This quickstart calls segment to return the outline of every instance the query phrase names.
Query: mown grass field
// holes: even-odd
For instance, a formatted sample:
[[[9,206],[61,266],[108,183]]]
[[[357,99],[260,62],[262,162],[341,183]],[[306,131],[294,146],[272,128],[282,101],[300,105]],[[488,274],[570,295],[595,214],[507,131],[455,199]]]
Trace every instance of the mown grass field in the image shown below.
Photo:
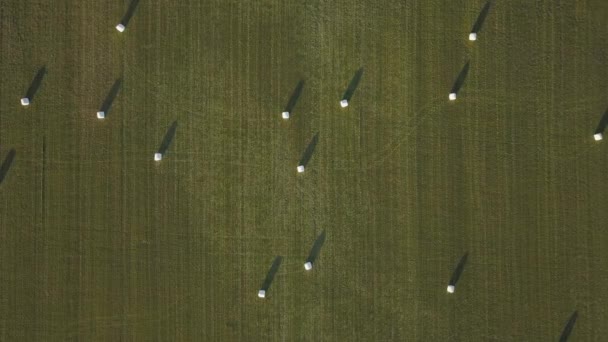
[[[124,34],[113,29],[129,7],[129,1],[7,0],[0,3],[0,163],[14,150],[15,155],[0,184],[0,341],[557,341],[571,313],[579,312],[570,341],[602,341],[608,339],[608,225],[607,144],[593,141],[592,134],[608,106],[608,3],[604,0],[495,0],[475,43],[466,39],[485,1],[479,0],[306,0],[221,0],[141,1]],[[324,231],[327,237],[313,271],[305,272],[302,266],[316,237]],[[276,255],[284,257],[265,300],[256,295]],[[18,104],[40,68],[48,70],[30,107]],[[105,120],[94,117],[116,79],[122,86]],[[163,161],[155,163],[152,157],[173,121],[178,128]],[[462,254],[469,258],[454,295],[446,294],[446,285]],[[342,110],[338,103],[356,70],[364,72],[348,108]],[[471,68],[456,102],[447,101],[452,84],[467,60]],[[316,132],[320,138],[304,175],[295,172],[299,159]],[[299,81],[304,81],[303,91],[288,122],[279,116]]]

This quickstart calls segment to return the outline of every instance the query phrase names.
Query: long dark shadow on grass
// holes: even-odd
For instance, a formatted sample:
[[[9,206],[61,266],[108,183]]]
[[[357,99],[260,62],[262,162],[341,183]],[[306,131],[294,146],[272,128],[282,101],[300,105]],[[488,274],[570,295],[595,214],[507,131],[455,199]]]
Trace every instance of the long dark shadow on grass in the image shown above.
[[[361,68],[357,70],[354,76],[351,80],[342,98],[350,102],[351,99],[360,82],[364,70],[362,66]]]
[[[174,121],[166,133],[164,137],[158,150],[158,153],[165,154],[169,147],[175,135],[178,123],[176,122],[178,121]]]
[[[563,330],[559,340],[561,342],[566,342],[571,334],[575,324],[578,317],[578,313],[579,312],[575,311],[574,312],[570,317]]]
[[[291,113],[295,106],[302,92],[304,84],[304,80],[300,80],[302,81],[299,81],[294,91],[291,96],[287,105],[284,110]]]
[[[594,133],[596,134],[599,133],[603,133],[608,125],[608,109],[606,109]]]
[[[478,33],[481,29],[490,9],[492,1],[490,0],[489,1],[488,0],[479,14],[476,21],[475,22],[471,31],[473,33]]]
[[[13,162],[16,155],[16,153],[15,149],[11,149],[0,167],[0,185],[3,182]]]
[[[26,93],[25,97],[29,99],[31,103],[32,102],[40,87],[47,71],[46,66],[42,66],[37,72]]]
[[[462,87],[465,81],[468,74],[470,65],[470,61],[467,61],[466,63],[460,72],[452,88],[451,93],[458,93]]]
[[[274,260],[271,266],[261,287],[261,290],[267,291],[272,283],[276,274],[277,273],[282,262],[283,257],[281,256],[277,256]]]
[[[137,7],[139,0],[132,0],[127,10],[120,23],[127,27],[129,22],[133,16]]]
[[[312,157],[313,154],[315,149],[318,142],[319,133],[317,132],[312,139],[308,145],[305,151],[302,156],[301,161],[300,159],[299,165],[305,166],[306,167]]]
[[[122,82],[122,78],[118,78],[114,83],[101,106],[100,111],[106,112],[106,116],[111,108],[111,107],[121,88]]]
[[[457,283],[463,271],[467,261],[468,257],[468,252],[461,257],[461,258],[453,273],[451,277],[448,285],[456,286]]]
[[[325,231],[322,231],[321,233],[316,239],[311,249],[308,257],[306,261],[314,264],[320,253],[322,247],[325,241],[326,235]]]

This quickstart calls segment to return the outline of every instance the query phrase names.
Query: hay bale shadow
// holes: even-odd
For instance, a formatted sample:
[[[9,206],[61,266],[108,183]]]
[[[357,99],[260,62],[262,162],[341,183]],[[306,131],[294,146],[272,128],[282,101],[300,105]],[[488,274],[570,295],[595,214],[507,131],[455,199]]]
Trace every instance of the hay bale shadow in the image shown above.
[[[323,230],[320,235],[316,238],[311,249],[308,257],[305,262],[310,262],[314,264],[320,253],[321,249],[323,246],[326,238],[326,234]]]
[[[267,291],[271,285],[273,281],[275,276],[279,269],[282,262],[283,257],[281,256],[277,256],[274,260],[267,274],[261,287],[261,290]]]
[[[475,22],[471,31],[473,33],[478,33],[481,29],[486,18],[489,12],[491,6],[492,0],[488,0],[480,12]]]
[[[463,68],[461,70],[452,88],[451,93],[458,93],[462,87],[465,81],[469,71],[470,65],[470,61],[467,61]]]
[[[46,66],[42,66],[37,72],[26,93],[25,97],[26,97],[31,101],[29,102],[33,102],[34,98],[38,92],[38,91],[47,72]]]
[[[468,252],[462,256],[453,273],[451,277],[448,285],[456,286],[456,285],[459,280],[461,275],[464,270],[468,257]]]
[[[139,0],[132,0],[127,10],[127,11],[121,20],[120,23],[126,27],[127,27],[130,21],[134,14],[139,2]]]
[[[571,334],[575,324],[578,317],[578,313],[579,312],[575,311],[574,312],[570,317],[563,330],[559,340],[561,342],[566,342]]]
[[[304,80],[300,80],[302,81],[299,81],[291,96],[287,105],[284,111],[288,112],[292,112],[302,92],[304,84]]]
[[[299,165],[305,166],[306,167],[311,159],[315,149],[318,142],[319,132],[317,132],[313,137],[311,141],[308,145],[300,160]]]
[[[342,98],[342,99],[346,100],[350,102],[351,99],[360,82],[364,70],[362,66],[361,68],[357,70],[355,74],[351,80]]]
[[[599,133],[603,133],[608,125],[608,109],[606,109],[594,133],[595,134]]]
[[[11,149],[4,160],[1,166],[0,167],[0,185],[3,182],[13,162],[16,155],[16,153],[15,149]]]
[[[177,121],[174,121],[170,127],[167,131],[164,137],[158,150],[158,153],[160,153],[164,155],[168,149],[175,136],[178,123]]]
[[[121,88],[122,82],[122,78],[118,78],[114,83],[106,97],[99,110],[105,112],[106,116],[107,116],[110,109]]]

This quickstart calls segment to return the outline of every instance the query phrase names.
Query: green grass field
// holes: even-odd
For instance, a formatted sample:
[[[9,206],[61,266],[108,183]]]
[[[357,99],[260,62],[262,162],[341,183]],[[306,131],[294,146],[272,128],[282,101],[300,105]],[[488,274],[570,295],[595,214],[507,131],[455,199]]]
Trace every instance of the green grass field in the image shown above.
[[[608,337],[608,227],[607,142],[594,142],[592,135],[608,106],[608,3],[604,0],[495,0],[475,43],[466,40],[485,0],[174,0],[141,1],[124,33],[115,30],[130,1],[8,0],[0,3],[0,163],[16,151],[0,185],[0,341],[557,341],[573,311],[579,314],[570,341],[606,341]],[[18,104],[42,66],[48,70],[29,108]],[[94,117],[115,81],[121,79],[121,88],[105,120]],[[327,237],[312,272],[302,267],[317,236],[324,231]],[[284,259],[264,300],[257,293],[276,255]],[[176,134],[163,160],[156,164],[152,157],[172,123],[177,122]],[[465,252],[469,258],[454,295],[446,294],[447,281]],[[304,174],[295,172],[299,159],[316,132],[320,139]],[[364,72],[348,108],[341,109],[338,102],[358,69]],[[467,60],[471,68],[456,101],[448,101],[449,90]],[[305,83],[290,120],[281,120],[282,111],[299,81]]]

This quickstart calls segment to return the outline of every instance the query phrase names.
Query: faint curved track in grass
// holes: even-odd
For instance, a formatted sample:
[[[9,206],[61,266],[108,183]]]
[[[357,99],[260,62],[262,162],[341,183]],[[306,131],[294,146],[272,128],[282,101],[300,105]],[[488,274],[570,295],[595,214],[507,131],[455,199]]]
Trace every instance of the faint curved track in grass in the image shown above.
[[[407,121],[405,131],[398,139],[388,143],[381,150],[374,152],[369,151],[369,155],[373,155],[376,157],[368,162],[364,170],[370,170],[386,160],[399,148],[410,139],[412,135],[422,123],[431,123],[436,119],[440,119],[440,117],[429,117],[433,114],[446,115],[439,112],[451,104],[447,101],[436,99],[419,110]],[[505,144],[514,145],[531,148],[548,159],[547,149],[559,149],[558,153],[553,153],[562,157],[556,157],[559,162],[565,162],[585,156],[595,150],[594,148],[581,150],[582,147],[589,145],[576,144],[576,141],[583,141],[577,136],[573,136],[562,144],[564,145],[546,147],[540,144],[532,144],[523,142],[503,141],[487,141],[471,138],[467,140],[471,141],[476,140],[496,144]],[[593,99],[577,99],[577,100],[561,104],[563,107],[562,112],[580,113],[588,109],[587,105]],[[469,94],[466,100],[469,105],[477,103],[490,103],[500,105],[504,105],[504,103],[497,102],[496,99],[485,96],[480,96],[476,94]],[[592,143],[593,123],[590,126],[588,141]],[[564,148],[568,151],[565,157],[563,152]],[[530,130],[527,134],[533,134]]]
[[[369,155],[375,155],[375,158],[367,163],[365,170],[371,169],[384,161],[402,145],[409,139],[412,134],[418,127],[418,126],[428,118],[430,114],[436,113],[447,105],[446,101],[437,99],[424,106],[419,110],[415,112],[413,116],[405,123],[406,131],[396,140],[389,143],[381,150],[373,153],[371,151]]]

